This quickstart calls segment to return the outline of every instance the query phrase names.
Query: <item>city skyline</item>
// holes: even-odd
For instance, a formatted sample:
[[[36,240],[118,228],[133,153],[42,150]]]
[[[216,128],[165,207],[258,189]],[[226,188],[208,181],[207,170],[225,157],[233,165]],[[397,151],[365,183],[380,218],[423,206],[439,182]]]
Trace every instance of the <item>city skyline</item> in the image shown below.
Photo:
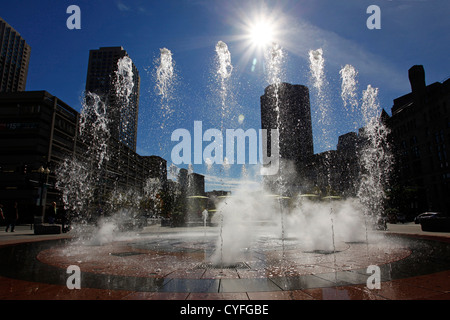
[[[427,84],[444,80],[449,77],[448,35],[449,22],[444,19],[450,5],[444,1],[348,1],[344,4],[337,4],[330,1],[285,1],[264,5],[262,1],[174,1],[148,4],[143,1],[114,2],[93,4],[85,1],[57,3],[24,1],[23,5],[6,4],[2,10],[2,18],[15,28],[30,45],[32,50],[26,90],[46,90],[79,111],[86,79],[89,50],[107,46],[122,46],[128,53],[140,72],[141,80],[137,151],[141,155],[155,155],[163,157],[170,163],[170,149],[176,144],[170,141],[171,132],[176,128],[192,129],[195,120],[202,120],[205,128],[260,128],[259,98],[268,84],[261,52],[252,47],[247,35],[250,27],[262,16],[267,23],[273,22],[275,31],[273,38],[286,51],[286,60],[283,66],[282,81],[309,86],[311,93],[311,108],[315,154],[335,147],[338,136],[357,129],[353,115],[347,117],[340,97],[339,69],[346,64],[352,64],[358,72],[358,96],[369,84],[379,89],[380,113],[382,108],[390,114],[394,99],[410,92],[407,71],[412,65],[420,64],[425,66]],[[170,102],[172,115],[163,129],[160,98],[155,91],[155,63],[161,48],[169,48],[173,54],[177,79]],[[215,43],[223,40],[230,50],[233,67],[232,84],[229,89],[234,99],[227,101],[226,118],[222,117],[218,86],[215,76]],[[308,62],[308,51],[323,48],[327,84],[325,94],[329,124],[320,124],[318,105],[323,102],[312,86]],[[77,4],[81,10],[81,30],[69,30],[66,26],[67,6]],[[369,30],[365,22],[370,16],[365,10],[373,3],[381,8],[381,30]],[[195,172],[207,175],[206,184],[212,185],[214,174],[208,175],[206,165],[194,166]],[[34,14],[39,7],[50,19]],[[327,137],[323,137],[321,125],[326,125]],[[233,172],[229,177],[237,177],[239,173]],[[218,184],[226,185],[223,179]]]

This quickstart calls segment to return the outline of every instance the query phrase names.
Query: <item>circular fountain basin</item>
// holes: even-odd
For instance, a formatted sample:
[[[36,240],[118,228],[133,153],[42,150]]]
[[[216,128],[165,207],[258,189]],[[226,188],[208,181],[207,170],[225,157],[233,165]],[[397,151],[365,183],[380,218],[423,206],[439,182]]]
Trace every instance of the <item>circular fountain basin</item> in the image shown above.
[[[307,250],[294,238],[282,239],[270,236],[256,238],[249,247],[240,248],[239,260],[224,264],[210,260],[217,250],[216,245],[218,228],[192,228],[188,231],[175,231],[167,227],[168,232],[144,233],[136,235],[125,234],[111,242],[100,245],[78,240],[64,240],[29,243],[0,248],[0,276],[44,283],[65,285],[68,276],[66,271],[68,266],[77,264],[82,274],[81,287],[117,290],[126,290],[160,292],[240,292],[290,290],[347,285],[365,284],[369,276],[366,269],[371,265],[379,266],[381,270],[381,280],[386,281],[446,270],[450,267],[450,262],[444,253],[449,251],[449,244],[389,236],[370,237],[378,241],[368,242],[338,242],[333,250]]]

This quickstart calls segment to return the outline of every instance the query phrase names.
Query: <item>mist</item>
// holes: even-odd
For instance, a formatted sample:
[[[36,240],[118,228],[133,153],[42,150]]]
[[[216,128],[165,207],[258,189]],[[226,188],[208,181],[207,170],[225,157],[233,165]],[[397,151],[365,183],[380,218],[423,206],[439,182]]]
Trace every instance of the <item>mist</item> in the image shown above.
[[[254,185],[243,184],[234,191],[232,196],[228,197],[218,205],[217,211],[211,220],[219,226],[219,233],[216,243],[216,250],[211,259],[214,264],[232,264],[242,260],[247,252],[258,242],[258,247],[269,241],[272,242],[295,241],[296,247],[304,251],[325,251],[334,252],[336,242],[365,242],[367,238],[367,226],[361,205],[358,199],[351,198],[338,200],[311,200],[299,198],[281,198],[266,191],[262,188],[255,190]]]

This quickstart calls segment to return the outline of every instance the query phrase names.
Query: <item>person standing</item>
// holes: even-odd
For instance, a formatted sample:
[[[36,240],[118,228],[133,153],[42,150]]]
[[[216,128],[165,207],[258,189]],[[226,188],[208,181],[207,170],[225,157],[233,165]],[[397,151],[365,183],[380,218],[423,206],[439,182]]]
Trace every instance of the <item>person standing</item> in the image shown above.
[[[5,219],[5,217],[3,211],[3,206],[4,205],[0,204],[0,218],[3,222]]]
[[[15,232],[15,226],[18,219],[18,203],[14,201],[14,205],[12,209],[6,213],[6,217],[7,219],[5,232],[8,232],[10,226],[11,228],[11,232]]]
[[[58,217],[62,226],[62,232],[64,233],[70,230],[70,228],[68,224],[68,220],[67,213],[64,206],[62,204],[58,210]]]
[[[57,209],[56,202],[52,202],[50,207],[48,208],[47,213],[48,221],[50,224],[54,224],[57,214]]]

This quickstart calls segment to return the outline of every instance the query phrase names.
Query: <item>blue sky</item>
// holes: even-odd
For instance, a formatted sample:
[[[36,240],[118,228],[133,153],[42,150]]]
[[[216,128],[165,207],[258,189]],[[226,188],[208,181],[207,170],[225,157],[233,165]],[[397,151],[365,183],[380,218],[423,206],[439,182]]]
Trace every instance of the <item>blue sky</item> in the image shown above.
[[[276,26],[276,41],[283,47],[286,57],[283,67],[282,81],[310,86],[315,152],[322,152],[330,146],[323,141],[329,140],[334,149],[338,135],[354,130],[354,125],[345,111],[340,96],[339,69],[349,63],[358,70],[358,97],[369,84],[379,89],[379,105],[390,114],[392,100],[410,91],[407,72],[413,64],[424,64],[427,84],[447,79],[450,75],[450,18],[450,0],[347,0],[259,1],[237,0],[184,0],[146,1],[142,0],[48,1],[2,1],[0,15],[24,37],[32,49],[27,85],[27,90],[45,90],[58,97],[79,111],[81,107],[81,98],[85,85],[89,51],[104,46],[123,46],[139,70],[141,79],[137,152],[142,155],[160,155],[170,162],[170,151],[176,143],[170,141],[171,132],[178,127],[192,130],[194,120],[203,120],[203,128],[219,128],[224,124],[227,128],[260,129],[259,98],[268,84],[261,52],[253,50],[245,36],[257,17],[272,21]],[[155,91],[155,60],[164,46],[173,52],[177,80],[170,101],[170,107],[174,112],[163,129],[159,127],[163,119],[160,100]],[[327,114],[330,120],[324,137],[318,123],[318,98],[311,84],[309,69],[308,51],[323,48],[325,62]],[[215,45],[220,40],[228,44],[234,69],[229,89],[234,99],[227,101],[227,121],[222,120],[218,85],[215,79]],[[227,176],[220,176],[218,169],[208,173],[205,165],[195,165],[194,171],[207,175],[207,189],[225,189],[238,176],[242,168],[235,166]],[[66,27],[67,7],[74,4],[81,8],[81,30],[70,30]],[[374,4],[381,8],[381,30],[370,30],[366,27],[367,7]],[[246,118],[242,124],[237,121],[239,114]],[[256,60],[256,68],[252,71],[252,62]]]

